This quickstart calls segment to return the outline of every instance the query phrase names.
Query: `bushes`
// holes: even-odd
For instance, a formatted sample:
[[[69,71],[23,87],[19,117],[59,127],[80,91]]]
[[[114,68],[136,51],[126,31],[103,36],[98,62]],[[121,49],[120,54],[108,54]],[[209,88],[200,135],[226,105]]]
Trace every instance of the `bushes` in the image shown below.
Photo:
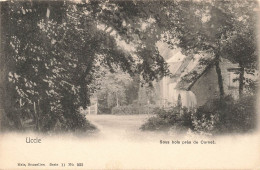
[[[231,96],[227,96],[221,100],[217,99],[211,100],[202,106],[192,111],[188,111],[187,108],[173,107],[166,110],[162,109],[155,109],[156,116],[152,117],[144,124],[141,127],[142,130],[168,130],[171,128],[182,130],[190,129],[197,133],[212,134],[235,133],[248,132],[254,130],[256,127],[257,120],[255,107],[256,101],[256,96],[246,96],[238,100],[234,100]]]
[[[125,115],[142,114],[152,114],[154,109],[157,107],[153,105],[141,105],[133,104],[131,105],[121,106],[112,108],[112,114],[121,115]]]
[[[256,100],[256,96],[246,96],[236,101],[229,96],[228,96],[221,100],[218,99],[207,102],[204,106],[198,108],[196,113],[193,116],[193,120],[194,130],[198,132],[208,132],[216,134],[225,133],[234,133],[247,132],[255,129],[256,125],[256,112],[255,108]]]
[[[75,121],[72,121],[64,119],[57,120],[57,121],[53,129],[54,132],[87,132],[92,132],[98,129],[92,124],[82,115],[78,113],[77,113],[72,116],[75,116],[75,119],[77,119],[77,123],[76,125]],[[61,120],[63,121],[60,121]],[[66,122],[63,122],[64,121]]]
[[[190,110],[189,112],[187,108],[174,107],[173,107],[166,109],[158,108],[155,110],[154,111],[156,114],[156,116],[149,118],[147,122],[141,126],[141,129],[144,130],[168,130],[171,128],[176,128],[180,130],[185,130],[189,128],[192,128],[192,124],[191,117],[192,113]]]
[[[138,112],[137,108],[136,108],[131,105],[127,105],[129,106],[121,106],[112,108],[112,114],[116,114],[118,115],[123,114],[121,115],[130,114],[132,115],[133,114],[137,114]]]

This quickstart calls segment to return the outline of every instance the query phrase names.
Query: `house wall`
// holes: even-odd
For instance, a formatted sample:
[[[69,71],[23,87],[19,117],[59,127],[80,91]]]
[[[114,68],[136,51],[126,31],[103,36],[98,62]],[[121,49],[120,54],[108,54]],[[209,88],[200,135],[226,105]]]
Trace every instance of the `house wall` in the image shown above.
[[[157,105],[160,106],[176,106],[178,102],[178,98],[180,94],[182,106],[189,107],[187,108],[192,108],[196,107],[197,103],[196,96],[191,91],[181,90],[175,89],[176,85],[176,80],[174,83],[174,79],[172,79],[168,77],[164,77],[160,82],[154,84],[156,97],[155,100]]]
[[[197,106],[200,106],[207,102],[208,100],[212,98],[217,97],[218,93],[218,83],[217,76],[214,65],[213,67],[209,68],[197,81],[192,87],[191,90],[195,95],[197,99]]]
[[[195,95],[197,99],[197,106],[200,106],[206,103],[208,100],[219,97],[219,90],[217,74],[215,68],[215,66],[213,66],[207,70],[196,82],[191,89],[191,90]],[[231,79],[235,78],[231,76],[232,74],[226,69],[231,68],[236,68],[238,64],[233,64],[224,58],[220,63],[220,65],[223,81],[224,90],[225,94],[229,94],[233,96],[235,99],[238,98],[238,82],[233,82],[233,80]]]
[[[231,68],[237,68],[239,67],[238,64],[234,64],[230,62],[230,61],[226,59],[222,59],[222,63],[221,61],[220,66],[222,73],[223,79],[224,90],[225,94],[230,95],[235,99],[238,99],[239,95],[239,90],[238,92],[239,85],[239,81],[232,82],[234,78],[238,78],[240,76],[237,74],[232,73],[234,72],[229,72],[228,69]]]
[[[158,82],[156,82],[154,83],[155,91],[155,97],[154,101],[155,100],[157,105],[165,105],[167,103],[168,95],[169,94],[168,91],[168,86],[170,79],[169,77],[164,77],[163,79]]]

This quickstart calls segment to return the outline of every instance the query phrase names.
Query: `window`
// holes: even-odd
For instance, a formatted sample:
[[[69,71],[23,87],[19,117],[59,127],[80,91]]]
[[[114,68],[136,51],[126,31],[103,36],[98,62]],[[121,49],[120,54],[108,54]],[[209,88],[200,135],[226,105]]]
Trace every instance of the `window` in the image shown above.
[[[229,77],[228,84],[228,88],[230,89],[234,88],[238,88],[239,84],[238,80],[239,76],[238,72],[234,71],[230,71],[229,73],[228,71],[228,79]]]

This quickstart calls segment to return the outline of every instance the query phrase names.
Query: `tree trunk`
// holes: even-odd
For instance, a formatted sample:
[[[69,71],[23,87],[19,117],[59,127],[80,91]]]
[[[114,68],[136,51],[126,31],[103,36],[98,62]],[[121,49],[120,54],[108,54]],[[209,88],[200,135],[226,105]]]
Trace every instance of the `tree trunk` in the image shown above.
[[[119,105],[118,94],[116,92],[116,97],[117,107],[119,107]]]
[[[239,63],[240,67],[239,82],[239,97],[240,99],[243,95],[244,83],[244,67],[240,64]]]
[[[39,118],[37,110],[36,102],[33,102],[34,107],[35,121],[35,127],[38,132],[39,129]]]
[[[11,60],[8,58],[7,53],[7,45],[8,43],[6,37],[9,33],[8,31],[9,27],[9,11],[6,10],[8,6],[8,2],[0,2],[0,53],[0,132],[4,125],[3,126],[4,120],[6,124],[7,116],[7,112],[12,114],[16,113],[11,109],[13,109],[12,104],[11,95],[13,91],[9,89],[11,88],[8,84],[8,76],[10,68],[12,64]],[[20,123],[18,120],[15,124],[18,128],[20,127]]]
[[[219,61],[220,59],[219,54],[216,54],[216,59],[215,63],[216,71],[218,79],[219,92],[221,100],[224,96],[224,92],[223,79],[220,66],[219,65]]]
[[[85,78],[81,80],[80,87],[80,96],[83,109],[86,109],[88,104],[89,104],[87,98],[87,86],[86,88],[87,85],[85,79]]]
[[[90,104],[90,96],[89,92],[90,93],[87,86],[88,85],[91,83],[92,79],[90,75],[91,73],[91,69],[93,65],[94,57],[90,57],[88,61],[85,61],[81,59],[79,59],[79,63],[84,63],[84,62],[88,63],[86,70],[81,75],[78,80],[80,87],[80,98],[82,105],[83,109],[86,109],[88,104]],[[79,67],[78,69],[80,69]]]

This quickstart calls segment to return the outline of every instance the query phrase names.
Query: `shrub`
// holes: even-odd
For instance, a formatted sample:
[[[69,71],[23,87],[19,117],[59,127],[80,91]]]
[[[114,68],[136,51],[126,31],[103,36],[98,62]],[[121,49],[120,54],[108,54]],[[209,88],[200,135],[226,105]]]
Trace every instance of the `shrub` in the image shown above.
[[[136,114],[138,112],[136,108],[131,106],[130,104],[129,106],[125,106],[113,107],[112,110],[112,114],[123,115],[128,114],[133,115],[131,114]]]
[[[204,113],[200,118],[199,120],[197,116],[192,115],[192,119],[193,129],[194,131],[199,133],[202,134],[209,134],[213,133],[213,131],[215,127],[216,122],[218,122],[218,117],[215,115],[210,115],[210,118],[206,117]]]
[[[222,99],[214,99],[209,101],[195,111],[189,111],[187,108],[173,107],[166,109],[155,109],[156,116],[152,117],[144,124],[141,127],[142,130],[165,130],[173,128],[180,130],[184,130],[191,129],[197,133],[204,134],[212,134],[231,133],[235,133],[248,132],[254,130],[256,127],[257,120],[255,107],[256,103],[256,96],[245,96],[238,100],[234,100],[231,96],[227,96]]]
[[[196,112],[192,117],[192,121],[193,125],[195,131],[200,133],[202,132],[219,134],[220,133],[232,133],[247,132],[253,130],[256,126],[256,115],[255,106],[256,96],[246,96],[236,101],[230,96],[226,96],[223,100],[215,99],[208,102],[204,105],[198,108]]]
[[[173,107],[172,107],[164,109],[165,108],[158,108],[153,111],[156,113],[156,116],[149,118],[147,122],[141,126],[141,129],[144,130],[166,130],[172,128],[178,129],[181,130],[186,130],[190,128],[192,128],[192,124],[191,117],[192,113],[190,110],[189,112],[187,108]]]

